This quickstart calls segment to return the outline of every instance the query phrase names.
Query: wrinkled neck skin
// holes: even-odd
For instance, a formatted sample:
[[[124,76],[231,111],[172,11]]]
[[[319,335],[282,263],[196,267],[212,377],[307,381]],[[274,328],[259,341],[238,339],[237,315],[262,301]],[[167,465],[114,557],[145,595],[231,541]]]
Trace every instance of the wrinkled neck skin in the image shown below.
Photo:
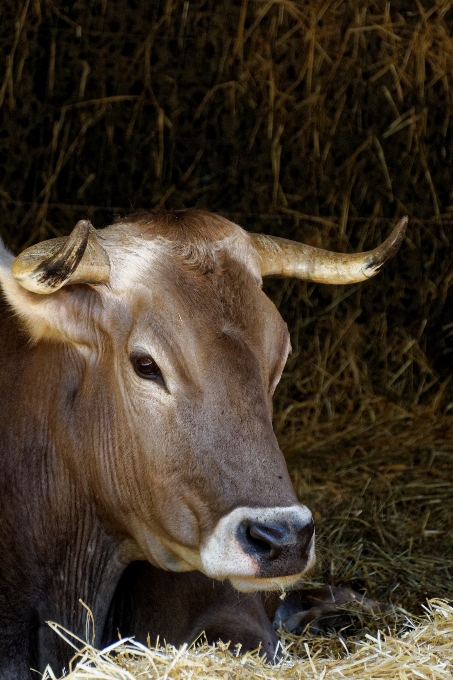
[[[15,320],[2,305],[1,310],[2,327],[0,335],[0,389],[4,397],[0,405],[0,602],[0,676],[2,680],[31,678],[30,667],[43,671],[49,662],[57,674],[68,661],[71,649],[47,625],[46,621],[55,621],[85,640],[87,613],[79,598],[92,610],[96,628],[93,632],[100,641],[108,609],[117,583],[126,565],[136,557],[125,536],[113,532],[101,521],[92,488],[80,484],[80,474],[74,474],[74,463],[83,468],[87,452],[75,438],[71,443],[74,457],[69,461],[62,453],[68,445],[67,435],[71,436],[70,420],[79,416],[84,407],[75,408],[84,373],[83,365],[78,354],[62,345],[44,342],[32,347],[17,329]]]

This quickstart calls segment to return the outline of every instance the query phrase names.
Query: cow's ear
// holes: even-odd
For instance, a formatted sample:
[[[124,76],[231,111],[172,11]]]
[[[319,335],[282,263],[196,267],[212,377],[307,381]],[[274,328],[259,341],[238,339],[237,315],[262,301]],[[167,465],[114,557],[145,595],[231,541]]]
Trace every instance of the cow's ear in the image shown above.
[[[78,223],[70,236],[43,242],[26,250],[16,259],[2,246],[0,253],[0,283],[5,297],[24,324],[32,339],[36,341],[42,338],[49,338],[84,344],[93,340],[96,310],[100,308],[100,293],[92,288],[108,282],[110,266],[107,254],[98,241],[96,232],[88,221]]]

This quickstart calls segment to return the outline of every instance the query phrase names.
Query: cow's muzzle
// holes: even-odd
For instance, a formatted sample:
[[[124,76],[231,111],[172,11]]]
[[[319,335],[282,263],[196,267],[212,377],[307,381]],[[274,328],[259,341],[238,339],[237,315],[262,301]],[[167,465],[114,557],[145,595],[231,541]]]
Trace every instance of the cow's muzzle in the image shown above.
[[[313,520],[303,521],[293,521],[260,521],[256,519],[244,519],[240,524],[237,530],[237,540],[244,551],[257,561],[259,568],[257,576],[263,578],[301,573],[307,566],[314,537],[314,525]]]
[[[200,554],[202,569],[208,576],[219,579],[228,578],[237,589],[245,591],[270,590],[287,587],[295,583],[314,563],[314,525],[311,513],[305,506],[296,505],[288,507],[264,508],[254,508],[240,507],[231,512],[220,520],[211,534],[201,547]]]

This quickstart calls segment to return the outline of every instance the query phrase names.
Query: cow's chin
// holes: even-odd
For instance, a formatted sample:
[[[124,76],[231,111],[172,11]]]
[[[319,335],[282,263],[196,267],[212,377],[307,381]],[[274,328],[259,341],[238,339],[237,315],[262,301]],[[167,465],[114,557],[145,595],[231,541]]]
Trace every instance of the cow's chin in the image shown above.
[[[134,532],[134,543],[137,547],[137,551],[133,559],[138,560],[146,560],[156,567],[168,571],[181,572],[197,570],[203,570],[198,550],[192,550],[181,545],[167,537],[160,536],[149,528],[147,524],[133,517],[129,524],[133,524]]]
[[[229,579],[233,587],[237,590],[244,593],[248,593],[260,591],[283,591],[289,588],[294,588],[302,580],[302,574],[298,574],[294,575],[273,578],[239,577],[233,577]]]

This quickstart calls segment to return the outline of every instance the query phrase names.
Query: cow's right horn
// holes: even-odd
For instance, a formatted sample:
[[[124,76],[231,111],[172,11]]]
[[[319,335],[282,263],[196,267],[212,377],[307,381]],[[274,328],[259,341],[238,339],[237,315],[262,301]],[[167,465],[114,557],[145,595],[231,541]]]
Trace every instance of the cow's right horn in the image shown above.
[[[331,252],[286,239],[258,234],[249,234],[252,243],[260,259],[261,276],[290,276],[302,279],[321,283],[340,284],[349,284],[363,281],[377,274],[383,264],[394,256],[400,247],[408,221],[408,217],[403,217],[386,240],[374,250],[362,253],[350,253],[350,254]]]
[[[70,235],[41,242],[25,250],[17,257],[12,266],[12,274],[21,286],[34,293],[45,294],[52,293],[69,284],[84,283],[99,284],[108,282],[110,274],[110,265],[107,253],[99,242],[96,231],[88,220],[81,220],[76,225]]]

